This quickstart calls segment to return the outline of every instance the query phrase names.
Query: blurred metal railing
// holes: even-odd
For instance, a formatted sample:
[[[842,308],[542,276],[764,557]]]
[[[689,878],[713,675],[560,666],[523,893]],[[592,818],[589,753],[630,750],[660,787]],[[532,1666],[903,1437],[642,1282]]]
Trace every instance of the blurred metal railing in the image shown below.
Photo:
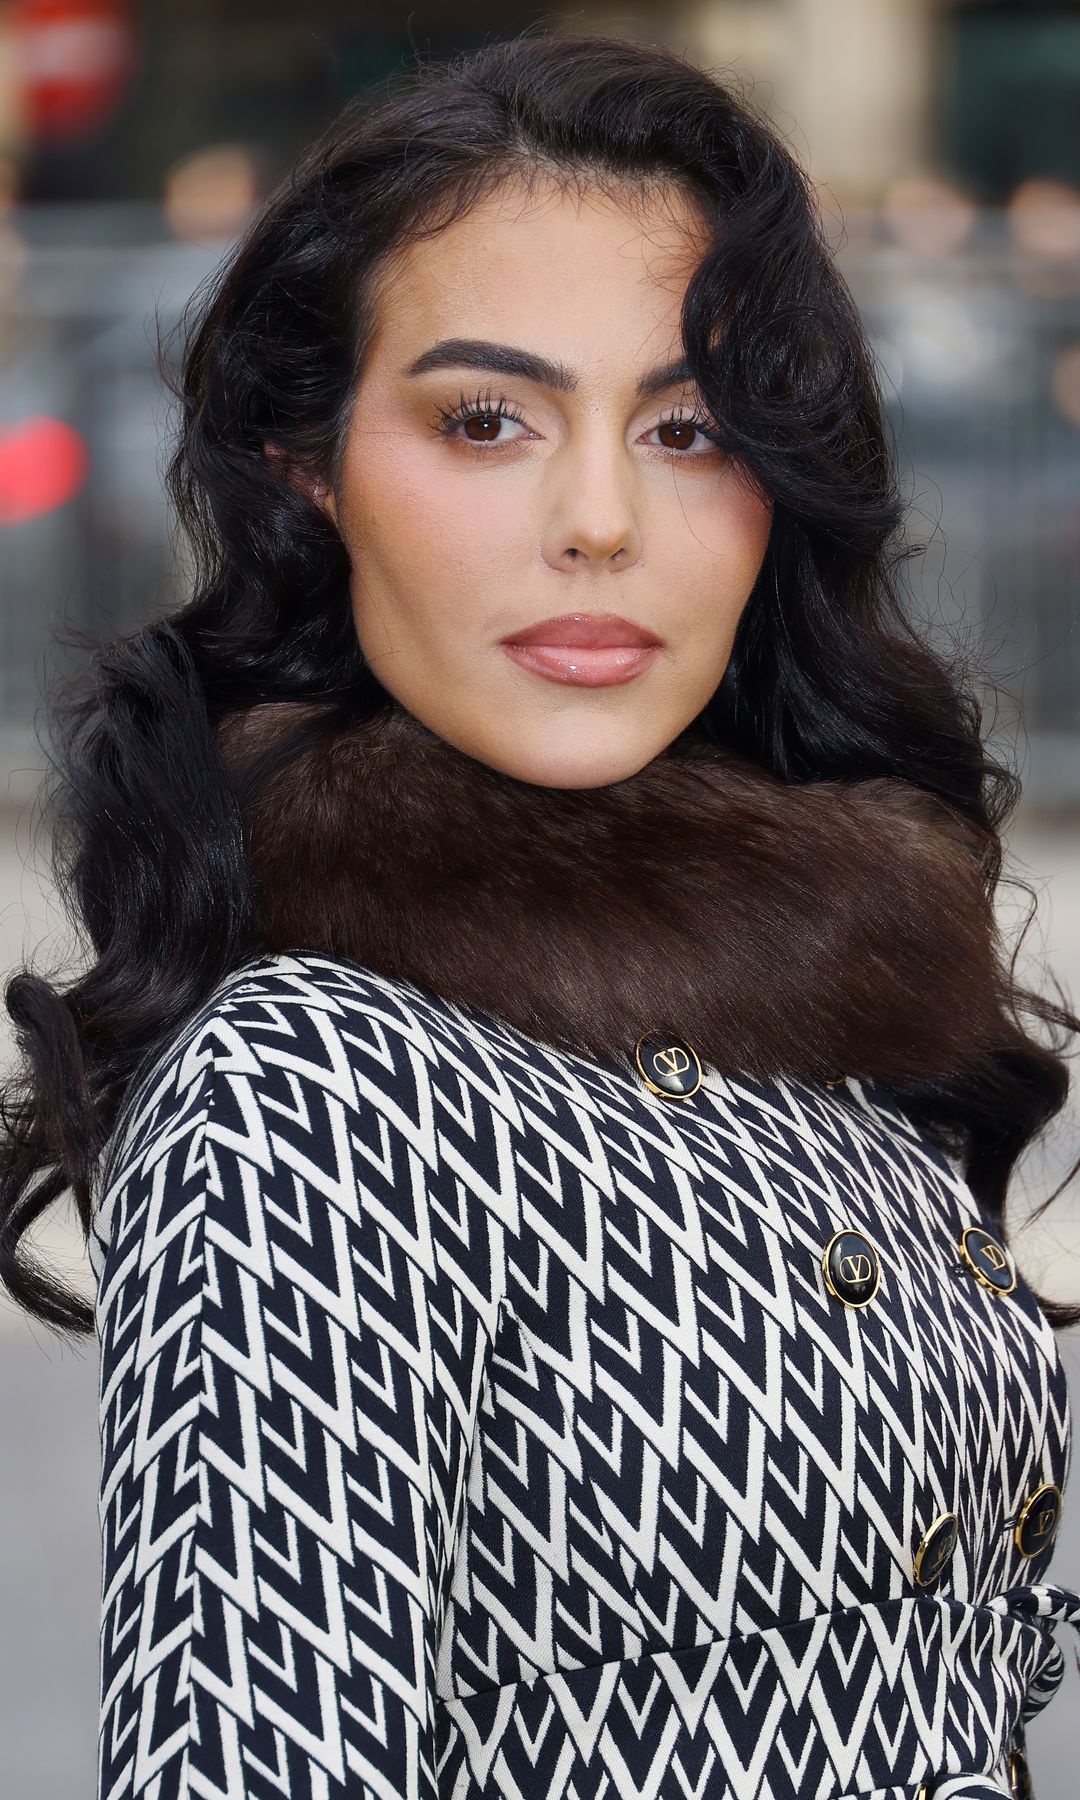
[[[221,245],[206,249],[168,240],[157,208],[128,206],[23,209],[0,234],[0,419],[4,456],[25,460],[39,454],[43,422],[60,421],[79,435],[87,452],[85,479],[69,499],[50,506],[48,492],[20,494],[18,516],[0,515],[0,800],[23,801],[40,780],[41,755],[34,737],[46,675],[80,664],[54,641],[54,632],[73,625],[93,635],[118,635],[178,602],[183,586],[170,545],[169,522],[161,481],[168,399],[157,374],[155,310],[164,332],[175,324],[185,300],[220,259]]]
[[[996,686],[987,708],[1019,755],[1028,806],[1080,806],[1080,255],[1052,256],[1024,247],[1001,212],[981,215],[963,247],[948,255],[915,254],[881,238],[839,254],[876,350],[909,499],[907,536],[927,546],[924,556],[907,566],[913,611],[952,642],[957,638],[980,654]]]
[[[928,548],[907,570],[913,608],[949,639],[957,633],[984,655],[1005,694],[1004,723],[1011,734],[1018,728],[1028,805],[1080,805],[1080,258],[1051,261],[1019,249],[1001,215],[985,214],[962,247],[946,255],[922,254],[887,240],[881,224],[851,221],[837,254],[867,323],[881,369],[910,503],[908,533]],[[34,421],[59,420],[79,434],[89,451],[85,481],[63,504],[0,522],[0,798],[21,802],[37,787],[41,760],[33,734],[46,674],[69,665],[53,633],[71,623],[96,636],[121,633],[178,602],[184,589],[183,563],[173,551],[161,482],[168,403],[155,370],[155,314],[168,332],[193,289],[218,263],[224,246],[198,247],[169,239],[156,207],[124,206],[16,210],[0,230],[0,455],[34,454]]]

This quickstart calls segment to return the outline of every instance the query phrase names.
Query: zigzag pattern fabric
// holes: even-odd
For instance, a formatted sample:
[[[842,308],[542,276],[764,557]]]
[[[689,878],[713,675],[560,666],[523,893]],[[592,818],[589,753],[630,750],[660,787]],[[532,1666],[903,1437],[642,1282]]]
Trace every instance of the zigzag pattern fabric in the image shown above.
[[[499,1021],[323,953],[253,957],[230,976],[131,1090],[100,1169],[91,1242],[100,1350],[102,1610],[98,1800],[473,1800],[915,1800],[988,1800],[1009,1790],[1006,1758],[1062,1679],[1061,1620],[1080,1661],[1080,1595],[1046,1580],[1051,1545],[1026,1558],[1014,1538],[1024,1500],[1044,1482],[1065,1488],[1072,1445],[1065,1373],[1051,1328],[1022,1278],[1004,1295],[984,1287],[956,1251],[963,1227],[986,1223],[959,1172],[879,1087],[706,1078],[688,1101],[657,1097],[633,1068],[556,1052]],[[881,1283],[869,1305],[847,1306],[824,1281],[823,1246],[846,1229],[865,1234],[880,1257]],[[956,1546],[932,1586],[915,1582],[916,1547],[944,1512],[957,1514]]]

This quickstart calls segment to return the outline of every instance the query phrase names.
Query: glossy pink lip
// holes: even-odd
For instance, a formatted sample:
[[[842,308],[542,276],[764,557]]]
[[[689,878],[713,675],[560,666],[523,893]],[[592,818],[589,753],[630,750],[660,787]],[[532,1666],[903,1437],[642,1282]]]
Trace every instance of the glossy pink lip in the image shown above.
[[[566,646],[586,650],[595,650],[628,647],[658,646],[661,641],[657,635],[614,614],[593,615],[573,613],[547,619],[509,634],[501,641],[506,645]]]
[[[549,680],[586,687],[598,687],[625,683],[644,672],[660,654],[659,644],[618,644],[606,647],[586,648],[568,644],[535,643],[531,644],[504,641],[500,647],[507,656],[523,667]]]

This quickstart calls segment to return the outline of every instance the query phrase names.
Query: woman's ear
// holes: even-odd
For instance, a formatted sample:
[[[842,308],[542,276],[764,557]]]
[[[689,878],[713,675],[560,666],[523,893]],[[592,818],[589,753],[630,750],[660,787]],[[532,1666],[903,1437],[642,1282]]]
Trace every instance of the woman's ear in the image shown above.
[[[328,483],[290,460],[287,453],[281,446],[270,441],[264,441],[263,450],[268,462],[277,467],[277,472],[297,490],[322,509],[336,523],[337,519],[335,499]]]
[[[332,520],[336,525],[337,519],[336,499],[329,484],[319,481],[314,484],[312,491],[312,498]]]

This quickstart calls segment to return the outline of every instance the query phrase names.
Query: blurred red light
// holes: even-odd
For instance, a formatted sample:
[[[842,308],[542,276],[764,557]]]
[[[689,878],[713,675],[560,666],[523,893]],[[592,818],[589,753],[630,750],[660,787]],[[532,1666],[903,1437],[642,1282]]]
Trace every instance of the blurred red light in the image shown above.
[[[15,0],[8,13],[16,81],[27,129],[31,137],[57,141],[79,137],[93,130],[112,111],[128,82],[135,65],[135,34],[132,10],[125,0]]]
[[[55,418],[40,416],[25,419],[16,424],[0,426],[0,525],[10,525],[54,510],[70,500],[84,484],[89,462],[87,446],[81,435],[71,426]]]

